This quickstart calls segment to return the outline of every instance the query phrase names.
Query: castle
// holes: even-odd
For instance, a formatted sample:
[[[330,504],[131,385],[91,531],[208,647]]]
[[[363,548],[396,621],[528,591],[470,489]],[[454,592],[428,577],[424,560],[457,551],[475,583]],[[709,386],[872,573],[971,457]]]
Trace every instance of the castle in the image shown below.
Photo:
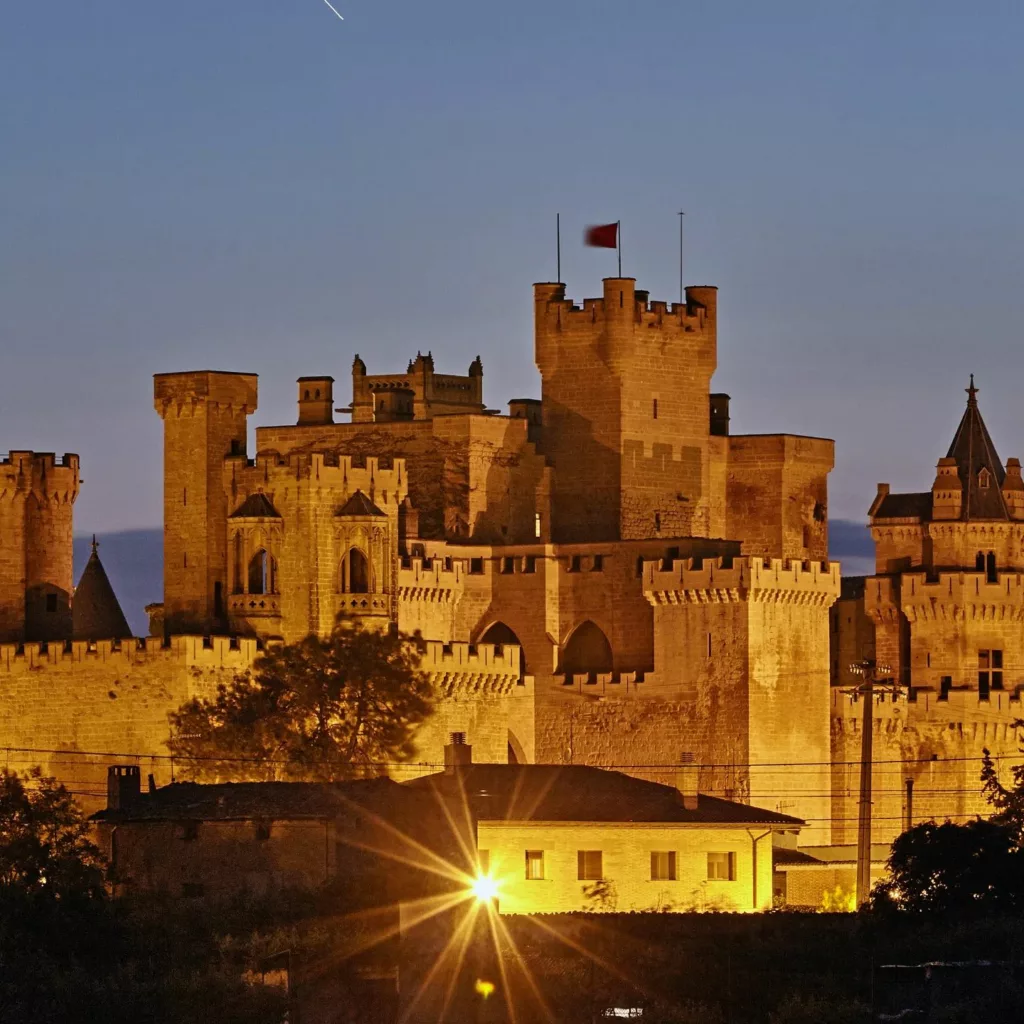
[[[1017,719],[1022,718],[1021,693],[1024,688],[1024,483],[1018,458],[1002,463],[983,420],[972,375],[966,409],[928,493],[893,493],[882,483],[868,513],[876,551],[876,575],[844,581],[844,593],[832,611],[833,755],[835,763],[833,809],[835,842],[851,841],[856,829],[861,711],[842,692],[851,682],[848,664],[868,657],[890,667],[905,696],[877,703],[874,718],[874,837],[888,841],[909,822],[949,816],[958,822],[991,810],[980,793],[979,770],[984,748],[997,757],[1005,781],[1009,781],[1009,766],[1022,760]]]
[[[534,285],[535,357],[542,379],[541,399],[512,399],[505,416],[484,407],[480,359],[462,376],[436,373],[432,354],[418,354],[403,373],[374,375],[355,357],[350,405],[336,410],[332,376],[300,376],[296,424],[257,427],[251,452],[247,420],[258,408],[256,375],[205,371],[156,375],[153,400],[164,425],[164,602],[151,608],[151,636],[141,641],[110,633],[112,594],[70,601],[71,505],[77,492],[77,458],[12,453],[0,492],[0,527],[15,523],[20,562],[4,547],[0,579],[0,737],[12,753],[78,783],[88,803],[112,753],[134,752],[143,770],[163,782],[174,769],[166,755],[167,713],[249,666],[262,643],[327,632],[340,616],[373,627],[420,631],[429,642],[426,665],[438,692],[437,711],[420,733],[414,774],[433,769],[451,732],[464,733],[477,761],[593,764],[655,779],[671,779],[682,756],[701,764],[700,789],[808,819],[807,839],[831,839],[830,607],[840,595],[839,567],[827,561],[827,480],[834,461],[831,440],[790,435],[731,435],[728,396],[710,392],[717,361],[717,290],[691,286],[680,304],[654,301],[629,278],[608,278],[601,297],[573,304],[560,283]],[[75,633],[73,619],[106,625]]]

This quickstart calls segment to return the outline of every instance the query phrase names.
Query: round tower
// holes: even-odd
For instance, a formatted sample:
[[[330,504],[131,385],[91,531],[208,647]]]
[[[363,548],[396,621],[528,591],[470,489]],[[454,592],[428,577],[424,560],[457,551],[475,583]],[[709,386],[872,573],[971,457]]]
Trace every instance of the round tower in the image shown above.
[[[71,638],[71,598],[73,590],[73,505],[79,493],[79,457],[66,453],[60,461],[51,453],[37,453],[32,456],[31,475],[25,502],[25,639],[29,641],[56,641]]]

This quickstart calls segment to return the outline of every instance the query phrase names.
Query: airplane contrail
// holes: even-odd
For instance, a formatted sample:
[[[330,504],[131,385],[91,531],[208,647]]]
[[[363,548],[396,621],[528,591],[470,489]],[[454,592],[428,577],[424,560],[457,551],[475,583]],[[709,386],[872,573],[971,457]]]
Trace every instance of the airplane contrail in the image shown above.
[[[330,0],[323,0],[327,5],[336,15],[340,20],[344,20],[343,16],[339,13],[337,9],[328,1]]]

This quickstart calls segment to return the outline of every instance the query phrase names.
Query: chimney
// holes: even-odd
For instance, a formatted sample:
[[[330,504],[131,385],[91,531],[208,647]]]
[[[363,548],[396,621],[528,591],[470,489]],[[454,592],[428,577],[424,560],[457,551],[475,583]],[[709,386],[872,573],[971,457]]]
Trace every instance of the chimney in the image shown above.
[[[444,749],[446,774],[454,774],[457,768],[472,767],[472,746],[466,743],[466,734],[462,732],[452,732],[451,741]]]
[[[684,809],[691,811],[697,810],[698,798],[698,789],[699,767],[692,752],[683,752],[680,756],[680,765],[676,773],[676,786],[681,796]]]
[[[139,799],[141,791],[141,773],[138,765],[131,765],[125,766],[113,765],[108,767],[107,792],[107,810],[124,810]]]

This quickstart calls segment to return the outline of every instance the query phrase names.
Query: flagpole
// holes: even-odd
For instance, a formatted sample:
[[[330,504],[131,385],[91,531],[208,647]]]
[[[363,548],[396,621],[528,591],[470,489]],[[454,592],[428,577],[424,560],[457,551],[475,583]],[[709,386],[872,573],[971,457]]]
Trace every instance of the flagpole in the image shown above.
[[[618,260],[618,277],[622,278],[621,249],[621,221],[616,222],[617,229],[616,233]]]
[[[557,271],[556,282],[561,284],[560,255],[560,214],[556,212],[556,241],[557,263]]]
[[[682,306],[684,296],[683,273],[683,223],[684,211],[678,211],[679,221],[679,302]]]

